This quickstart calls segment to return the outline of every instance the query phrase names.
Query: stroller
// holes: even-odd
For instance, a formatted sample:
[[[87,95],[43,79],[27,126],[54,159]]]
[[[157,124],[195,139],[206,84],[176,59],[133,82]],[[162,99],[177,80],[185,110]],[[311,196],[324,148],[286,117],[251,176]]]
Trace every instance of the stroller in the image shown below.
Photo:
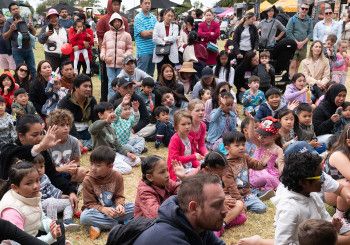
[[[284,39],[277,43],[273,50],[271,50],[271,63],[274,67],[275,69],[276,79],[275,84],[276,86],[284,91],[286,86],[289,82],[290,81],[289,76],[289,72],[288,74],[289,69],[290,59],[291,61],[297,48],[297,45],[295,41],[287,38]]]

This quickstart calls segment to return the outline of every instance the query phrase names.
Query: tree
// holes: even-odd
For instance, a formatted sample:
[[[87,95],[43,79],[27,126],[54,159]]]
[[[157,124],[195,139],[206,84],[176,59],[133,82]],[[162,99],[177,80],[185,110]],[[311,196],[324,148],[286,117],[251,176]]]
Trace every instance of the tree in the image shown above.
[[[202,2],[198,0],[193,3],[193,7],[196,9],[202,9],[204,6]]]
[[[192,8],[191,0],[184,0],[183,4],[181,6],[177,7],[174,8],[174,10],[177,16],[178,15],[179,15],[186,12],[190,9]]]

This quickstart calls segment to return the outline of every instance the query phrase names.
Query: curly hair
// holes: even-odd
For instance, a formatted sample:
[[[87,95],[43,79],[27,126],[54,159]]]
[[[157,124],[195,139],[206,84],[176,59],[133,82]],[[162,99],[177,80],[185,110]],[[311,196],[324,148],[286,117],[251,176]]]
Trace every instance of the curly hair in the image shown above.
[[[313,154],[309,152],[301,153],[292,153],[286,157],[285,161],[285,165],[281,175],[280,180],[288,189],[299,193],[303,190],[303,186],[299,183],[306,178],[314,176],[317,169],[322,161],[322,159],[319,155]]]
[[[56,109],[50,113],[46,120],[48,126],[59,125],[66,124],[66,123],[70,125],[70,127],[72,126],[74,119],[74,118],[71,112],[67,110],[63,109]]]

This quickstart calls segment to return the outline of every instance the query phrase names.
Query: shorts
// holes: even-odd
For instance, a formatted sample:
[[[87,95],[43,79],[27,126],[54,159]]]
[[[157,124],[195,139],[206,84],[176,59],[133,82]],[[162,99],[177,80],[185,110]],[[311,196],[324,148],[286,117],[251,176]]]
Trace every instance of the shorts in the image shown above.
[[[2,54],[0,54],[0,69],[5,70],[14,70],[16,69],[16,65],[12,55]]]
[[[307,45],[303,45],[305,46],[301,49],[297,49],[294,54],[293,59],[296,60],[301,61],[306,58],[307,52]]]

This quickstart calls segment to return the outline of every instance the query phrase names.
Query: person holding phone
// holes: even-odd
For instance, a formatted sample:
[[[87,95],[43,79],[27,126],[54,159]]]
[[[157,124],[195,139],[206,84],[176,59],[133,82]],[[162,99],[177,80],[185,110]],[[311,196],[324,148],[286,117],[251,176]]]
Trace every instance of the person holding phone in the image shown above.
[[[47,60],[51,63],[53,71],[60,67],[63,62],[70,58],[67,56],[62,54],[61,48],[64,44],[68,42],[66,29],[59,24],[59,16],[58,12],[54,9],[50,9],[47,13],[46,18],[48,20],[48,24],[42,28],[38,38],[39,42],[44,45],[45,56],[45,60]]]

